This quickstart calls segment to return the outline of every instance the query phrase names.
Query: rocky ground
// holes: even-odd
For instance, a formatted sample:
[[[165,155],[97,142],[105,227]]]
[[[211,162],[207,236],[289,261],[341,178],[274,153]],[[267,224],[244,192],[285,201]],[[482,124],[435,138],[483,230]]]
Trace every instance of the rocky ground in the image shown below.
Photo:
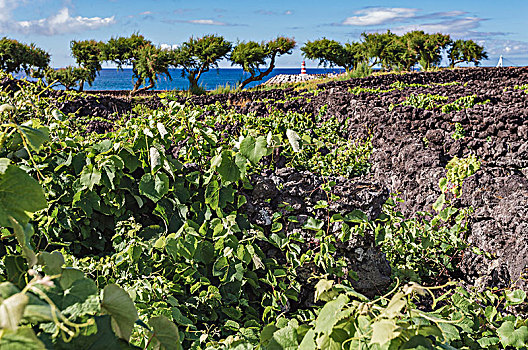
[[[461,207],[473,206],[471,233],[468,239],[471,244],[493,255],[491,261],[468,250],[461,265],[468,283],[484,286],[503,286],[512,282],[528,291],[528,285],[521,277],[528,267],[528,92],[513,87],[528,83],[528,68],[476,68],[424,73],[378,75],[366,78],[331,82],[319,85],[315,93],[291,88],[262,91],[244,91],[236,94],[200,96],[180,99],[200,105],[219,103],[241,113],[269,114],[271,108],[316,114],[325,105],[327,109],[326,116],[335,116],[346,125],[351,140],[372,134],[374,148],[371,159],[372,167],[370,174],[362,180],[381,185],[385,190],[379,193],[397,193],[404,201],[400,207],[408,217],[421,210],[431,210],[431,206],[440,194],[438,180],[445,175],[445,167],[450,159],[475,154],[482,164],[481,170],[464,182],[461,198],[454,204]],[[133,103],[126,99],[88,96],[62,103],[58,107],[65,112],[76,112],[80,115],[95,115],[107,119],[97,132],[105,132],[112,129],[112,120],[131,110]],[[411,95],[420,93],[447,96],[451,102],[461,97],[475,95],[478,101],[487,103],[459,111],[444,113],[439,109],[426,109],[397,105]],[[280,172],[259,180],[264,183],[274,177],[276,181],[288,182]],[[464,135],[461,139],[453,139],[457,123],[462,127]],[[150,107],[161,107],[160,99],[154,97],[146,101]],[[380,282],[387,274],[379,263],[378,268]],[[393,87],[395,82],[399,84],[420,84],[399,89]],[[255,220],[263,213],[256,212],[250,215]],[[373,91],[351,90],[359,86]]]

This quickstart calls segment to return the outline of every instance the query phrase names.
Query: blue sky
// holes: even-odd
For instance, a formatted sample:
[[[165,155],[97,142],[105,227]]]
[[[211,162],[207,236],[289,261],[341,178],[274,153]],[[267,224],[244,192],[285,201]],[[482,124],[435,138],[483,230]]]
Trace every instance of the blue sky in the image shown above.
[[[266,40],[282,35],[294,37],[299,44],[292,55],[278,58],[277,67],[298,67],[303,59],[299,48],[306,41],[325,37],[343,42],[360,40],[360,33],[390,30],[399,34],[414,29],[450,34],[454,38],[472,39],[485,46],[491,59],[483,65],[495,65],[501,53],[507,59],[505,63],[513,65],[528,65],[528,0],[498,1],[484,0],[456,1],[452,0],[432,1],[410,1],[380,0],[376,2],[353,0],[314,1],[310,0],[294,1],[209,0],[203,1],[154,0],[0,0],[0,34],[28,43],[33,42],[52,54],[52,66],[57,67],[73,64],[69,49],[70,40],[98,39],[107,40],[113,36],[129,35],[137,31],[158,45],[177,45],[191,37],[212,33],[222,35],[231,41]],[[314,62],[306,62],[310,68],[318,65]],[[231,65],[227,62],[221,62],[223,68]]]

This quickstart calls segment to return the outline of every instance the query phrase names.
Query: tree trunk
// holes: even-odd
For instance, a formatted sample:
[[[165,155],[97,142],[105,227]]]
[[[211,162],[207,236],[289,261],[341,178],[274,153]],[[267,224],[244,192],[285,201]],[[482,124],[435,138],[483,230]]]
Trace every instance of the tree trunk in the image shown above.
[[[132,96],[136,94],[138,90],[142,83],[142,80],[141,79],[137,79],[135,83],[134,84],[133,90],[130,92],[130,96]]]
[[[133,90],[130,94],[132,97],[132,95],[136,95],[141,92],[148,90],[154,87],[155,85],[155,84],[154,80],[151,80],[149,79],[150,82],[148,86],[145,86],[141,88]]]
[[[238,89],[240,91],[247,85],[252,82],[261,80],[266,76],[270,74],[275,67],[275,62],[276,54],[275,52],[271,58],[270,65],[266,70],[262,72],[261,71],[259,75],[252,75],[241,83]]]

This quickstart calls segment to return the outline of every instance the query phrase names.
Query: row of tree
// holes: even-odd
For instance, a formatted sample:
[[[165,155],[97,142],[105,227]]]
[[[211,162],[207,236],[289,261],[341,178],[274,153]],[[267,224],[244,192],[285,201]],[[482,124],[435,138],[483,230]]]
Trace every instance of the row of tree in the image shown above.
[[[199,38],[192,37],[177,48],[165,49],[156,46],[139,34],[134,34],[128,37],[112,38],[106,42],[90,40],[70,42],[71,52],[77,64],[76,68],[72,66],[56,70],[49,67],[49,55],[33,45],[28,46],[6,38],[0,39],[0,68],[9,73],[23,72],[34,77],[45,77],[48,82],[57,82],[67,89],[78,87],[81,91],[85,83],[92,85],[104,62],[113,62],[120,70],[125,66],[132,67],[134,81],[133,93],[153,88],[160,75],[165,75],[171,79],[169,68],[182,68],[182,73],[189,81],[191,90],[199,90],[199,78],[206,72],[217,66],[220,60],[229,57],[234,64],[242,66],[244,70],[249,73],[249,77],[242,81],[239,87],[241,89],[251,82],[261,80],[274,69],[277,56],[291,53],[296,44],[295,39],[283,37],[260,43],[252,41],[240,43],[234,47],[220,35],[209,35]],[[44,54],[44,59],[37,60],[27,55],[26,50],[33,50],[36,56]],[[8,44],[16,44],[18,51],[6,48]]]
[[[320,65],[343,67],[347,70],[356,68],[359,63],[369,62],[371,67],[380,64],[383,70],[404,70],[408,71],[418,64],[424,69],[429,69],[434,66],[439,66],[442,60],[442,54],[446,55],[451,67],[464,62],[479,65],[482,60],[488,58],[484,48],[471,40],[452,40],[449,35],[441,34],[428,34],[421,31],[412,31],[400,36],[388,31],[384,33],[362,33],[360,42],[347,43],[343,45],[335,40],[323,39],[307,42],[301,49],[305,58],[319,60]]]
[[[200,38],[191,38],[176,48],[165,49],[157,46],[138,33],[127,37],[112,38],[106,42],[92,40],[72,41],[70,47],[77,65],[56,70],[49,67],[50,57],[45,51],[32,45],[26,45],[7,38],[0,39],[0,68],[9,73],[23,71],[37,77],[45,77],[48,82],[57,82],[70,89],[77,87],[82,90],[85,83],[92,84],[100,71],[104,62],[113,62],[120,70],[125,66],[132,67],[133,75],[135,80],[132,94],[154,87],[159,76],[164,74],[171,79],[169,68],[181,68],[183,76],[188,78],[191,90],[199,90],[199,80],[202,74],[217,66],[220,59],[229,58],[233,65],[240,65],[249,75],[239,86],[240,90],[252,82],[261,80],[274,69],[277,57],[291,53],[296,44],[293,38],[281,37],[265,42],[240,42],[234,46],[220,35],[207,35]],[[388,31],[384,33],[362,33],[362,41],[343,44],[326,38],[307,42],[301,49],[305,58],[318,60],[320,65],[343,67],[348,71],[357,68],[358,64],[368,62],[372,66],[379,64],[386,70],[409,70],[417,64],[426,69],[439,65],[442,57],[442,52],[446,53],[452,67],[459,63],[465,62],[477,64],[488,56],[483,48],[471,40],[451,40],[448,35],[438,34],[427,34],[422,31],[413,31],[400,36]]]

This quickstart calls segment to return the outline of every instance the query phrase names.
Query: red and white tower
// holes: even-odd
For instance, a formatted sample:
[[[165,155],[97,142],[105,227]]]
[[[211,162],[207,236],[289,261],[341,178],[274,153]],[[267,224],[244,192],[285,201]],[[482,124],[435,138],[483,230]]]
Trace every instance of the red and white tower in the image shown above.
[[[306,72],[305,61],[302,61],[301,68],[301,73],[299,74],[304,75],[308,74]]]

